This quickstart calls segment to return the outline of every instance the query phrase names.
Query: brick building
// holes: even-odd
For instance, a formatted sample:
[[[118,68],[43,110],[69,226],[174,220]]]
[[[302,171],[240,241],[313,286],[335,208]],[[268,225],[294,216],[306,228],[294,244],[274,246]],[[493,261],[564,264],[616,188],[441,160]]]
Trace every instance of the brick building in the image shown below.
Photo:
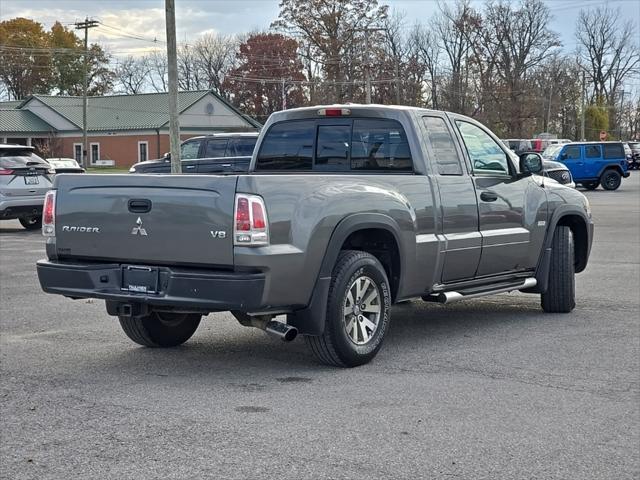
[[[123,168],[128,167],[136,162],[160,157],[169,150],[169,130],[168,97],[166,93],[88,97],[87,119],[89,148],[87,154],[92,165],[112,165]],[[35,146],[43,157],[67,157],[82,160],[82,97],[33,95],[21,101],[0,102],[0,143],[15,143]],[[244,115],[215,93],[208,91],[179,92],[178,100],[182,139],[209,133],[236,131],[257,131],[261,124]]]

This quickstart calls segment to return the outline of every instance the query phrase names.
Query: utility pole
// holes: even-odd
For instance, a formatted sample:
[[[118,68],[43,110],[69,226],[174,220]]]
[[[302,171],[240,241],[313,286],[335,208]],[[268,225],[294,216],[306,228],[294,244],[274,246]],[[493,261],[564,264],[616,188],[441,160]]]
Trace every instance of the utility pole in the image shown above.
[[[581,107],[581,136],[580,141],[586,141],[585,134],[585,110],[586,82],[586,78],[584,70],[582,73],[582,84]]]
[[[399,61],[396,57],[395,67],[396,87],[396,104],[400,106],[400,100],[401,82],[399,72]]]
[[[182,173],[180,155],[180,132],[177,100],[178,98],[177,54],[175,20],[175,4],[174,0],[165,0],[166,27],[167,47],[168,73],[169,95],[169,115],[170,137],[171,171],[172,174],[178,174]]]
[[[98,21],[94,20],[89,20],[87,16],[84,22],[77,22],[74,24],[76,30],[84,29],[84,45],[83,80],[83,143],[82,164],[85,168],[89,166],[88,151],[87,118],[87,114],[88,100],[87,96],[88,86],[88,32],[89,28],[93,28],[98,26]]]
[[[286,92],[285,79],[283,78],[281,79],[281,83],[282,91],[281,89],[282,97],[282,110],[286,110],[287,108],[286,96]]]
[[[625,90],[621,90],[621,94],[620,111],[618,123],[619,125],[619,140],[622,141],[622,128],[623,116],[624,102]]]
[[[550,126],[551,110],[551,106],[553,90],[553,81],[550,86],[548,109],[547,116],[545,132],[549,132]]]
[[[365,68],[366,98],[366,103],[369,104],[371,103],[372,88],[371,81],[371,62],[370,53],[369,36],[369,32],[384,31],[387,29],[383,28],[375,28],[365,27],[360,31],[364,31],[365,37],[365,43],[366,61]]]

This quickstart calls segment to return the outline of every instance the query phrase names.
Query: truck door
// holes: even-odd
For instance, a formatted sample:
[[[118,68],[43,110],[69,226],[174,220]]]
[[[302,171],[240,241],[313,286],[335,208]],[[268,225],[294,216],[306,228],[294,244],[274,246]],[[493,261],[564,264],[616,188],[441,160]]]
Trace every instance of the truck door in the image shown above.
[[[588,178],[597,178],[603,165],[602,149],[600,144],[589,144],[584,146],[584,175]]]
[[[564,148],[559,157],[559,161],[565,164],[570,171],[575,180],[590,178],[586,171],[583,153],[583,147],[579,145],[566,145]]]
[[[462,160],[462,154],[454,138],[445,117],[434,114],[423,117],[423,125],[426,131],[427,151],[433,173],[438,185],[440,205],[441,228],[440,232],[445,240],[444,261],[441,280],[444,283],[473,278],[479,263],[481,252],[481,237],[479,230],[478,211],[474,184]]]
[[[547,218],[546,193],[533,176],[519,177],[510,157],[496,138],[478,124],[461,118],[454,121],[465,146],[472,172],[479,213],[479,225],[482,238],[482,252],[476,275],[484,276],[532,269],[536,266],[544,237]]]

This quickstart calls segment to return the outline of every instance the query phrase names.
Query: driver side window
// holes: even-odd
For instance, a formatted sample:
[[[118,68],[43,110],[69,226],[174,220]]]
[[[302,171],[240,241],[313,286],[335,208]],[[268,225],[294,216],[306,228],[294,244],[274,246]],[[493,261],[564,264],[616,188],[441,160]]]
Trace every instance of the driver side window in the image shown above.
[[[181,160],[185,160],[194,159],[198,158],[198,154],[201,142],[201,140],[194,140],[185,142],[181,145],[180,154]]]
[[[485,131],[473,124],[462,121],[456,121],[457,126],[461,134],[470,159],[474,173],[480,173],[510,175],[509,164],[506,153],[501,149],[497,142],[492,139]]]

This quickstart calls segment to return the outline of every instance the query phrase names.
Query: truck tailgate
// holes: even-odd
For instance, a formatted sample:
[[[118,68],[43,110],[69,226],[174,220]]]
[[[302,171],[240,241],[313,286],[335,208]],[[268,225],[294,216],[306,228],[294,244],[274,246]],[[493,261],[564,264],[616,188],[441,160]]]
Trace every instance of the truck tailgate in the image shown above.
[[[233,266],[233,219],[236,176],[131,175],[84,175],[58,176],[54,185],[57,189],[56,208],[56,249],[59,256],[91,258],[128,263],[181,264],[194,264],[212,266]]]

